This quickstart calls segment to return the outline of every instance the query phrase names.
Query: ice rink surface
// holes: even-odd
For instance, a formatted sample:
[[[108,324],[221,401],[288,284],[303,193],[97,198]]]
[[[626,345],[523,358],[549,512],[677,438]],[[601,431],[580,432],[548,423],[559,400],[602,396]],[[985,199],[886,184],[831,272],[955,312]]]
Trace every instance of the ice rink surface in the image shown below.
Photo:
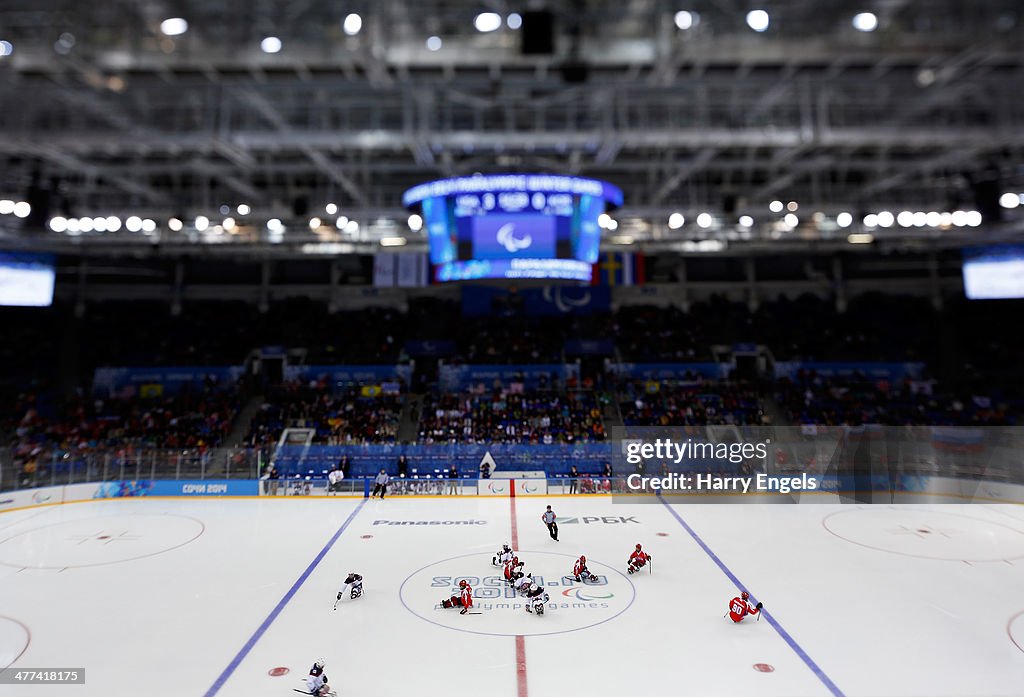
[[[330,681],[343,697],[539,697],[575,695],[838,695],[887,697],[1024,695],[1024,508],[998,505],[705,505],[623,504],[604,497],[470,498],[447,499],[112,500],[30,509],[0,514],[0,667],[86,669],[85,686],[1,686],[3,696],[140,695],[156,697],[289,697],[316,658],[325,658]],[[507,597],[489,558],[497,547],[516,538],[526,570],[543,577],[552,600],[543,618],[527,614],[517,599]],[[722,617],[740,583],[771,613],[736,625]],[[472,580],[479,616],[437,607],[460,577]],[[332,609],[337,591],[350,570],[365,577],[365,596]],[[579,585],[564,577],[579,554],[586,554],[599,583]],[[652,568],[627,576],[625,560],[638,541],[653,555]],[[551,540],[539,516],[550,503],[560,518],[560,543]]]

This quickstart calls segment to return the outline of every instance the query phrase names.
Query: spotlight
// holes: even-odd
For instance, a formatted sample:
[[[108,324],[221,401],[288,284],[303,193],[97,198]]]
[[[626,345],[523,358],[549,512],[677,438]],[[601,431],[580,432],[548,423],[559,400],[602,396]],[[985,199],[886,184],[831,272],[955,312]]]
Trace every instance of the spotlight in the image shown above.
[[[837,225],[841,228],[846,228],[851,225],[853,220],[853,216],[848,212],[840,212],[836,217],[836,221]]]
[[[160,32],[167,36],[178,36],[184,34],[188,29],[188,22],[184,19],[179,17],[164,19],[160,25]]]
[[[779,200],[773,200],[769,205],[769,210],[774,213],[778,213],[782,211],[785,207],[783,203]]]
[[[423,226],[423,221],[421,216],[417,214],[411,214],[408,219],[408,226],[412,231],[417,232],[421,230]]]
[[[766,11],[759,9],[748,12],[746,16],[746,21],[749,27],[756,32],[761,33],[768,29],[770,22],[770,17]]]
[[[474,20],[474,26],[479,32],[484,33],[492,32],[500,28],[502,24],[502,19],[499,14],[492,12],[484,12],[477,15]]]
[[[433,52],[440,50],[442,46],[442,42],[441,38],[435,35],[436,36],[430,36],[426,41],[426,48]]]
[[[668,228],[675,230],[681,228],[685,223],[685,219],[683,214],[677,212],[671,214],[668,219]]]
[[[347,36],[355,36],[361,31],[362,25],[362,19],[360,15],[355,13],[350,13],[344,18],[343,25],[343,30]]]
[[[269,36],[261,40],[260,47],[263,52],[269,54],[275,54],[281,51],[283,46],[282,41],[277,37],[273,36]]]
[[[878,27],[878,19],[876,15],[870,12],[858,13],[853,18],[852,23],[855,29],[862,32],[872,32]]]

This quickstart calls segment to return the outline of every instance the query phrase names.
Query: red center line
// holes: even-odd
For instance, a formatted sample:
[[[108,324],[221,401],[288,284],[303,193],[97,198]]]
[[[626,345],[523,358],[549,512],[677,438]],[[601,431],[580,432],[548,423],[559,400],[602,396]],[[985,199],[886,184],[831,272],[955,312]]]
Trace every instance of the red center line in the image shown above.
[[[525,652],[525,637],[518,634],[515,638],[517,693],[517,697],[528,697],[526,657]],[[519,548],[518,530],[517,523],[515,489],[515,482],[510,480],[510,513],[512,548],[518,552]]]

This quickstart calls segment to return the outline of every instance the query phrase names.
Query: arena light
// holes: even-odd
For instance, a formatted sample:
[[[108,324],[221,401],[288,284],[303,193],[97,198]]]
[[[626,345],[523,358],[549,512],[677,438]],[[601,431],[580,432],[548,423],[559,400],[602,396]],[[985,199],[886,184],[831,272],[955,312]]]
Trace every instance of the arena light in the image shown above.
[[[931,211],[926,213],[926,225],[930,227],[939,227],[942,222],[942,216],[939,212],[935,211]]]
[[[617,230],[619,226],[619,222],[617,220],[613,219],[609,221],[608,229],[611,231],[615,231]]]
[[[522,24],[522,16],[517,13],[510,13],[506,19],[506,23],[509,29],[513,30],[517,30],[521,28]]]
[[[770,22],[770,18],[768,14],[765,10],[759,9],[748,12],[746,16],[746,22],[753,31],[760,33],[764,32],[768,29]]]
[[[268,231],[276,233],[282,232],[285,229],[281,220],[276,218],[271,218],[266,223],[266,227]]]
[[[194,227],[196,231],[202,232],[208,229],[209,225],[209,219],[205,216],[200,215],[195,218],[194,223]]]
[[[498,13],[490,12],[484,12],[477,15],[474,19],[474,26],[480,33],[486,33],[495,31],[502,26],[502,18]]]
[[[853,244],[871,244],[874,240],[874,236],[870,233],[862,232],[860,233],[850,233],[847,238],[848,243]]]
[[[882,227],[887,228],[891,227],[895,222],[895,216],[891,212],[887,211],[880,211],[877,216],[878,225]]]
[[[228,217],[223,220],[221,225],[224,230],[228,232],[232,232],[236,230],[237,224],[236,219],[232,217]]]
[[[183,230],[183,223],[180,219],[172,217],[168,221],[168,228],[172,231],[177,232]]]
[[[349,221],[348,216],[341,216],[336,219],[335,225],[338,230],[343,230],[347,225]]]
[[[139,232],[142,228],[142,221],[140,217],[136,216],[131,216],[126,220],[125,225],[126,229],[130,232]]]
[[[346,35],[351,36],[357,36],[361,30],[363,22],[361,16],[356,13],[350,13],[343,20],[342,28]]]
[[[0,201],[0,213],[5,215],[13,213],[15,204],[15,201],[4,199]]]
[[[899,226],[904,227],[911,227],[913,224],[913,213],[909,211],[901,211],[896,217],[896,221]]]
[[[695,14],[688,11],[682,10],[675,13],[674,21],[677,28],[684,31],[692,28],[695,24]]]
[[[840,212],[836,217],[836,224],[841,228],[849,228],[853,221],[853,216],[848,212]]]
[[[155,232],[157,227],[155,220],[147,218],[142,221],[142,231],[147,234]]]
[[[0,40],[0,58],[11,55],[13,52],[13,45],[8,41],[4,40]]]
[[[432,52],[436,52],[442,48],[443,43],[440,37],[435,35],[429,37],[426,41],[426,48]]]
[[[107,225],[106,218],[102,217],[94,217],[92,223],[93,221],[93,229],[98,232],[107,232]]]
[[[668,227],[673,230],[680,229],[685,223],[685,219],[682,213],[675,212],[670,215],[668,219]]]
[[[928,214],[923,211],[918,211],[913,213],[913,220],[912,222],[914,227],[925,227],[928,223]]]
[[[56,216],[49,221],[49,228],[54,232],[61,233],[66,231],[68,226],[67,223],[68,223],[67,219],[61,216]]]
[[[864,216],[862,223],[866,227],[878,227],[878,216],[875,214],[868,214]]]
[[[242,203],[237,206],[236,211],[238,215],[243,216],[249,215],[251,212],[251,208],[248,204]]]
[[[967,225],[967,215],[966,211],[961,210],[957,210],[952,212],[951,217],[951,221],[954,226],[959,227],[963,227]]]
[[[308,225],[311,230],[316,230],[322,226],[322,222],[321,218],[317,217],[312,217],[309,221]]]
[[[19,201],[14,204],[12,213],[17,217],[23,219],[28,217],[31,212],[31,207],[29,203],[24,201]]]
[[[753,226],[754,222],[753,218],[748,215],[742,215],[738,221],[740,226],[745,228],[749,228]]]
[[[799,204],[795,201],[789,201],[786,205],[786,209],[791,212],[796,212],[799,208]]]
[[[421,216],[417,214],[413,214],[409,216],[407,223],[411,231],[416,232],[420,231],[423,226],[423,220]]]
[[[878,27],[878,18],[874,13],[868,12],[863,12],[854,16],[852,20],[853,27],[857,30],[863,32],[872,32]]]
[[[263,39],[260,44],[260,47],[263,52],[269,54],[275,54],[281,51],[283,47],[282,41],[277,36],[268,36]]]
[[[81,232],[81,228],[78,219],[73,218],[69,218],[67,221],[66,233],[71,236],[78,236]]]
[[[176,17],[163,20],[160,25],[160,32],[167,36],[178,36],[187,32],[189,24],[184,18]]]
[[[611,238],[611,243],[616,245],[620,245],[627,246],[633,244],[635,240],[633,236],[627,235],[618,235]]]
[[[999,203],[1003,208],[1010,209],[1018,207],[1021,203],[1019,194],[1008,192],[1000,195]]]
[[[384,247],[392,247],[403,246],[407,244],[407,241],[405,237],[396,236],[392,237],[384,237],[380,239],[380,245]]]
[[[351,235],[354,235],[358,233],[360,229],[359,223],[354,220],[348,220],[344,227],[344,232]]]
[[[965,218],[966,225],[970,227],[978,227],[982,224],[983,220],[982,214],[978,211],[967,211]]]
[[[79,220],[79,228],[82,232],[87,233],[92,232],[94,228],[92,218],[84,217]]]
[[[778,200],[773,200],[769,205],[769,210],[774,213],[778,213],[782,211],[785,207],[782,201]]]
[[[792,213],[788,213],[783,219],[785,224],[790,228],[796,228],[799,224],[799,220],[797,216]]]
[[[712,216],[708,213],[705,212],[698,215],[696,219],[696,222],[698,226],[704,229],[711,227],[713,220]]]
[[[328,203],[325,207],[325,211],[328,215],[335,216],[338,210],[338,206],[334,203]]]
[[[610,226],[611,217],[607,213],[603,213],[598,216],[597,221],[600,228],[606,229]]]

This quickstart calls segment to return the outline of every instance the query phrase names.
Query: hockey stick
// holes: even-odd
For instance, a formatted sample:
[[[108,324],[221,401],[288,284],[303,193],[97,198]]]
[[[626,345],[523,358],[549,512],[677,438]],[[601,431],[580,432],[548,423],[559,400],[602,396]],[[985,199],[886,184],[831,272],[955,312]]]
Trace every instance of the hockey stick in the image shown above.
[[[339,603],[341,598],[339,597],[338,597],[335,602],[333,610],[334,609],[336,612],[338,604]]]

